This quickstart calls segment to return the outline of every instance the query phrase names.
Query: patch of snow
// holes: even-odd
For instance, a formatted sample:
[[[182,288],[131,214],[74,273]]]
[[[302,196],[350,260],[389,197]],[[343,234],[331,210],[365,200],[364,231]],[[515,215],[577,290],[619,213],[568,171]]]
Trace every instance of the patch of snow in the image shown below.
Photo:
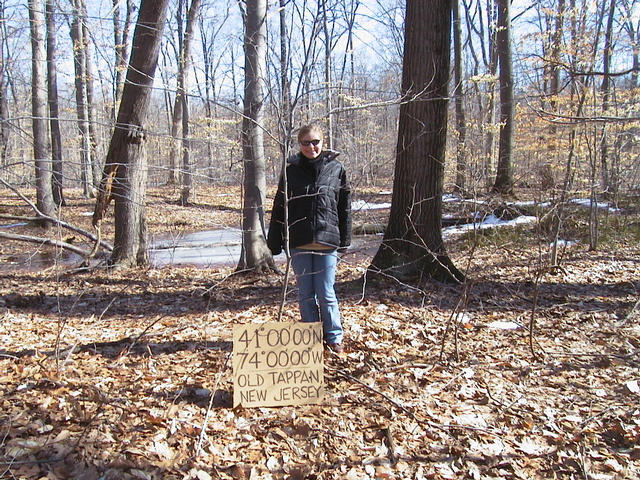
[[[352,210],[374,210],[390,208],[392,203],[387,203],[373,204],[363,200],[358,200],[353,202],[352,203]]]
[[[614,207],[611,207],[609,203],[603,202],[598,202],[596,206],[600,209],[608,209],[612,213],[620,212],[622,210]],[[572,199],[571,202],[580,206],[587,207],[591,206],[591,199]]]
[[[443,236],[459,234],[470,231],[491,228],[498,226],[515,226],[515,225],[532,223],[536,221],[536,217],[532,216],[521,216],[511,220],[502,220],[494,215],[488,215],[482,223],[475,223],[460,225],[444,228],[443,231]]]
[[[516,330],[521,328],[521,325],[514,322],[506,321],[495,321],[488,324],[487,327],[492,329],[503,330]]]
[[[558,243],[558,246],[565,247],[576,245],[579,242],[574,241],[566,240],[559,239],[557,243]],[[554,241],[549,244],[549,247],[552,247],[554,245]]]
[[[442,197],[442,201],[445,202],[449,203],[454,202],[461,201],[461,199],[459,196],[451,194],[444,194]]]
[[[509,202],[507,204],[511,206],[522,207],[532,206],[545,207],[549,207],[552,203],[548,201],[542,202],[538,202],[534,200],[529,201]]]

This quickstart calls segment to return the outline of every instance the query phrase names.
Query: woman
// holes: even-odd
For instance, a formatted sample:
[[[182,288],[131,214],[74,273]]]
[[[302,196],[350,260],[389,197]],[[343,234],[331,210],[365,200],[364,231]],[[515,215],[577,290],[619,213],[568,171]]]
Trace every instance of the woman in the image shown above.
[[[281,253],[287,238],[291,256],[291,264],[296,276],[301,317],[303,322],[322,321],[325,341],[328,348],[337,353],[343,352],[343,334],[337,298],[334,287],[338,253],[344,251],[350,245],[351,229],[351,211],[350,188],[344,166],[336,159],[338,153],[323,149],[323,134],[321,128],[315,124],[301,127],[297,136],[300,152],[290,158],[280,182],[274,203],[267,241],[273,256]],[[285,231],[285,204],[287,204],[287,219],[288,231]],[[287,188],[286,197],[284,190],[285,181]]]

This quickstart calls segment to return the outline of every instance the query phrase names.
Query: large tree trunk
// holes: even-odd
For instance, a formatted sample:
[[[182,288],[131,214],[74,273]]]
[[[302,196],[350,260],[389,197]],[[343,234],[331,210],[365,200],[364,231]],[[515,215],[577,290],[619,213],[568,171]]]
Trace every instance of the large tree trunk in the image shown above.
[[[52,160],[52,192],[55,205],[60,206],[64,205],[63,187],[62,154],[62,144],[59,117],[59,109],[56,66],[57,58],[56,45],[55,4],[53,0],[46,0],[46,7],[47,55],[48,99],[50,118],[49,124],[50,129]]]
[[[266,244],[264,209],[266,198],[266,187],[263,126],[265,77],[266,73],[266,0],[248,0],[245,18],[245,77],[244,112],[242,135],[244,175],[243,187],[244,191],[241,256],[238,265],[238,270],[247,270],[262,271],[274,268],[273,258]]]
[[[52,188],[52,167],[49,155],[47,132],[47,96],[46,77],[47,73],[46,60],[44,6],[41,0],[29,0],[30,31],[32,50],[32,119],[33,145],[36,185],[36,204],[39,210],[45,215],[52,216],[55,210]],[[47,228],[51,225],[49,221],[43,221],[42,225]]]
[[[145,137],[144,128],[165,21],[168,0],[142,0],[137,25],[135,30],[129,68],[127,73],[115,129],[110,143],[98,197],[94,211],[93,222],[95,226],[99,226],[111,198],[115,196],[115,232],[114,249],[111,256],[110,263],[117,266],[143,265],[148,263],[145,205],[146,192],[147,164],[144,152]]]
[[[510,22],[510,0],[498,0],[498,19],[497,42],[497,51],[500,69],[499,73],[500,87],[500,127],[498,161],[496,177],[493,189],[495,193],[510,194],[513,190],[512,151],[514,113],[513,94],[513,78],[512,71],[510,33],[511,29]]]
[[[453,264],[446,253],[441,233],[442,199],[447,126],[448,87],[450,59],[449,55],[451,19],[450,0],[425,1],[408,0],[405,24],[405,45],[403,62],[402,91],[404,97],[413,99],[401,105],[392,202],[389,221],[382,244],[375,256],[368,271],[392,276],[402,281],[418,283],[424,277],[431,277],[439,280],[462,281],[464,277]]]

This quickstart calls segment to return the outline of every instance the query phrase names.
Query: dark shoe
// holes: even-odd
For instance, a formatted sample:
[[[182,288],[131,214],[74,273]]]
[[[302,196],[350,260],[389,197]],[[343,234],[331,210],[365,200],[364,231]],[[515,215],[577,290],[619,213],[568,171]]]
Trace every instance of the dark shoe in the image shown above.
[[[339,354],[344,352],[344,347],[342,343],[332,343],[334,344],[329,344],[327,345],[328,349],[335,353]]]

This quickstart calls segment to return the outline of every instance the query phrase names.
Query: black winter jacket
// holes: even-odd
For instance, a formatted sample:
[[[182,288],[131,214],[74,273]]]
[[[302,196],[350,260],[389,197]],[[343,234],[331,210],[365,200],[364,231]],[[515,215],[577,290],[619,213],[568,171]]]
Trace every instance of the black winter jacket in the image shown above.
[[[286,170],[288,207],[289,247],[294,248],[315,242],[339,249],[345,249],[351,243],[351,196],[350,187],[344,166],[335,158],[340,154],[336,152],[324,150],[317,159],[312,160],[299,153],[289,158]],[[267,240],[268,247],[275,256],[284,248],[285,237],[284,218],[285,197],[284,192],[284,178],[281,177],[274,202]]]

